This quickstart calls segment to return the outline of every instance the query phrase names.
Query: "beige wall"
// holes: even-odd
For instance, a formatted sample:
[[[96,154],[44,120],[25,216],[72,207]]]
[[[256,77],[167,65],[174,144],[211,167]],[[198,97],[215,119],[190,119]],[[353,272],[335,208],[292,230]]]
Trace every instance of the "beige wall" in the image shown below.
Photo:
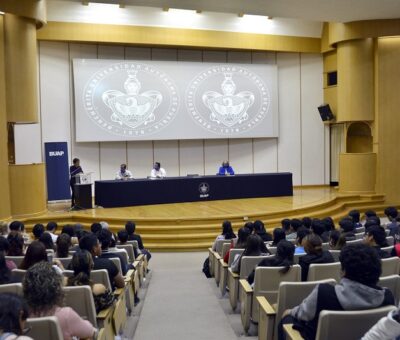
[[[377,172],[377,190],[386,194],[388,201],[397,203],[400,202],[400,150],[399,146],[400,136],[400,69],[399,65],[400,59],[400,38],[383,38],[378,40],[376,57],[377,73],[376,85],[377,89],[377,111],[376,118],[378,137],[376,141],[378,153]]]
[[[10,217],[9,183],[8,162],[7,135],[6,114],[5,91],[5,79],[4,50],[3,16],[0,15],[0,195],[1,199],[0,210],[0,219],[4,219]]]

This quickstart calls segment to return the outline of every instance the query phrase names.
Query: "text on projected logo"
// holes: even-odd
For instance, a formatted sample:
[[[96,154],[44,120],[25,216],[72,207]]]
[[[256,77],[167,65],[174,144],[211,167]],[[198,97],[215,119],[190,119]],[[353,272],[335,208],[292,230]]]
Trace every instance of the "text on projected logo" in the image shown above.
[[[267,86],[258,75],[244,68],[236,66],[215,66],[201,73],[195,78],[191,82],[186,92],[186,106],[192,117],[195,121],[205,129],[220,135],[226,135],[239,134],[244,132],[250,130],[264,120],[269,112],[270,102],[270,92]]]
[[[151,66],[139,63],[129,62],[124,62],[111,65],[100,70],[94,74],[86,85],[83,93],[86,112],[92,121],[105,130],[111,133],[122,136],[143,136],[154,133],[164,128],[171,123],[177,114],[179,105],[179,98],[177,89],[173,81],[163,72]]]
[[[208,183],[204,182],[202,182],[199,186],[200,198],[205,198],[209,197],[209,193],[210,187]]]

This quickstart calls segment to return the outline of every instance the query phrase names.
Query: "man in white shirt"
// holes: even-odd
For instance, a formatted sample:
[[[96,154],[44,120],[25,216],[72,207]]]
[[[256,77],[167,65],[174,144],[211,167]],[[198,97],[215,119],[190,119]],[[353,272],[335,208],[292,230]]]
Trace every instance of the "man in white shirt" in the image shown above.
[[[155,163],[150,175],[151,178],[162,178],[166,177],[166,172],[164,168],[162,168],[160,162],[157,162]]]
[[[127,168],[126,164],[121,164],[120,169],[117,173],[116,175],[116,179],[119,180],[125,180],[133,178],[132,174]]]

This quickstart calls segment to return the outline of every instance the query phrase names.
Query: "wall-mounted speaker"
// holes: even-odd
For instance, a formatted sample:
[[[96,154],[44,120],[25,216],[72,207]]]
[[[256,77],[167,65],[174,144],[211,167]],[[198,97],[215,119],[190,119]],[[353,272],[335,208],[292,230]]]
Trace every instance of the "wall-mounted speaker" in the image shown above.
[[[325,121],[329,121],[334,119],[334,116],[330,107],[329,104],[325,104],[320,106],[319,105],[318,110],[322,120]]]

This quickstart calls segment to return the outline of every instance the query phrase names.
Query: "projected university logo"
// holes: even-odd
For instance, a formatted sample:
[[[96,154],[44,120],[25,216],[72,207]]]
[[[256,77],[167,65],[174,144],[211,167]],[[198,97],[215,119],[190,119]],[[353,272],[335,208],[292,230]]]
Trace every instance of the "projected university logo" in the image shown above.
[[[95,73],[85,87],[84,93],[85,109],[90,118],[102,128],[117,135],[136,136],[146,135],[159,131],[170,123],[175,117],[178,111],[179,101],[178,92],[173,82],[165,73],[147,65],[129,62],[111,65]]]
[[[269,90],[259,76],[244,68],[233,66],[216,66],[203,72],[193,79],[188,88],[186,95],[186,105],[193,119],[205,129],[221,135],[228,134],[238,134],[249,130],[260,123],[266,116],[269,110],[270,100]]]

